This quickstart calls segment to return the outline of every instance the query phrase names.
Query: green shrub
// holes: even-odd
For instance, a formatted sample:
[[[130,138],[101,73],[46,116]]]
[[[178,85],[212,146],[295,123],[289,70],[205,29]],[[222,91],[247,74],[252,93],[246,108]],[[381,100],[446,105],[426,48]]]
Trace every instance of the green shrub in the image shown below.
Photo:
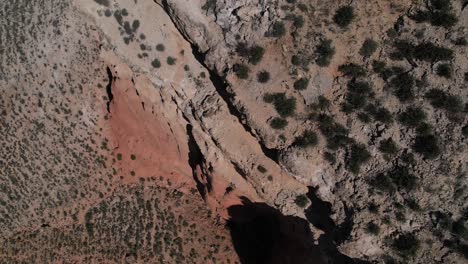
[[[302,208],[304,208],[309,204],[308,199],[306,195],[300,195],[296,197],[295,200],[296,205]]]
[[[164,45],[160,43],[161,44],[157,44],[156,46],[156,50],[162,52],[165,50],[165,46]]]
[[[279,21],[275,21],[277,22],[274,22],[271,28],[270,34],[269,35],[273,37],[279,38],[285,35],[286,31],[285,27],[283,22]]]
[[[437,66],[436,71],[437,75],[438,75],[442,77],[448,78],[448,79],[452,77],[452,68],[450,64],[441,64]]]
[[[360,54],[361,55],[365,57],[369,57],[377,50],[378,46],[379,46],[377,42],[371,39],[366,39],[363,44],[359,52]]]
[[[304,4],[302,3],[300,3],[297,5],[300,11],[301,10],[303,12],[304,12],[308,11],[308,7]]]
[[[432,126],[425,122],[422,122],[421,124],[417,126],[416,131],[418,135],[428,135],[432,133]]]
[[[378,190],[388,193],[392,193],[395,191],[395,187],[392,181],[386,174],[381,173],[371,179],[369,183],[372,186]]]
[[[118,161],[122,160],[122,155],[123,154],[119,153],[117,155],[117,160],[120,160]]]
[[[392,94],[398,98],[401,102],[406,102],[410,101],[414,99],[414,94],[413,89],[415,82],[413,76],[408,73],[405,73],[401,74],[394,77],[390,80],[389,85],[392,91]]]
[[[376,224],[373,222],[369,222],[366,227],[366,232],[373,235],[378,235],[380,232],[380,227]]]
[[[326,151],[325,151],[323,156],[325,160],[329,162],[329,163],[333,165],[334,164],[336,163],[336,158],[334,154],[330,152]]]
[[[431,105],[435,108],[443,109],[449,112],[455,113],[457,112],[461,112],[464,110],[464,106],[462,101],[459,97],[449,94],[443,90],[434,88],[434,89],[429,90],[425,95],[426,98],[429,99]]]
[[[203,11],[204,10],[207,11],[215,7],[216,5],[216,0],[206,0],[205,4],[201,7]]]
[[[270,122],[270,126],[274,129],[283,129],[288,125],[288,121],[284,119],[278,117],[274,117]]]
[[[351,112],[357,109],[361,109],[361,108],[365,107],[370,98],[374,97],[373,96],[372,88],[368,82],[360,81],[353,81],[348,82],[347,87],[348,89],[346,97],[346,102],[343,106],[343,110],[346,112]]]
[[[285,93],[269,93],[264,96],[264,101],[268,103],[272,103],[274,105],[275,109],[281,117],[286,117],[290,116],[294,114],[296,109],[296,99],[293,97],[286,97]]]
[[[426,113],[419,107],[408,107],[404,112],[400,113],[398,119],[400,123],[408,127],[416,127],[422,122],[426,119]]]
[[[451,5],[450,0],[428,0],[429,7],[428,11],[422,11],[420,10],[414,14],[409,16],[412,19],[419,23],[424,22],[430,22],[434,26],[449,28],[455,25],[458,20],[455,15],[451,13],[452,9]]]
[[[321,67],[325,67],[329,65],[331,61],[331,60],[335,53],[335,49],[332,45],[332,41],[327,39],[323,39],[319,44],[316,49],[316,61],[317,65]]]
[[[398,151],[399,149],[397,145],[393,140],[392,138],[388,138],[388,139],[383,140],[380,142],[379,149],[381,152],[390,155],[395,155]]]
[[[409,191],[415,189],[417,180],[416,176],[409,171],[408,167],[399,165],[398,165],[394,168],[389,172],[388,172],[387,176],[392,182],[394,184],[399,188],[397,189]]]
[[[307,88],[309,81],[309,80],[310,79],[302,77],[304,78],[301,78],[295,81],[293,87],[297,90],[305,90]]]
[[[170,56],[168,56],[167,59],[167,64],[170,65],[175,65],[176,61],[176,58],[174,58]]]
[[[133,154],[130,155],[131,160],[136,160],[136,156]]]
[[[375,73],[380,73],[384,71],[386,66],[385,62],[381,61],[374,60],[373,62],[372,60],[372,66]]]
[[[266,173],[267,171],[267,169],[261,165],[258,165],[257,168],[258,171],[262,173]]]
[[[339,27],[344,28],[346,27],[353,21],[354,17],[354,11],[353,7],[349,6],[341,6],[336,12],[333,18],[333,20]]]
[[[349,144],[354,142],[348,135],[349,131],[340,124],[335,122],[332,117],[325,114],[318,115],[319,129],[320,131],[327,141],[327,148],[335,150],[341,147],[345,147]]]
[[[108,6],[110,5],[109,0],[93,0],[98,4],[106,7],[110,7]]]
[[[249,76],[249,70],[248,66],[247,66],[243,64],[236,64],[233,66],[233,70],[238,78],[241,79],[247,79]]]
[[[314,131],[308,130],[306,130],[301,136],[297,138],[295,144],[300,147],[308,147],[317,145],[318,141],[318,139],[317,135]]]
[[[361,165],[362,165],[368,161],[371,157],[370,153],[367,150],[365,145],[356,143],[351,146],[350,154],[348,156],[346,164],[348,170],[355,174],[359,173]]]
[[[420,245],[420,243],[417,237],[413,234],[409,233],[404,233],[406,234],[400,234],[397,238],[393,239],[392,243],[391,244],[391,248],[403,256],[414,256],[419,249]]]
[[[151,64],[154,68],[159,68],[161,67],[161,63],[158,59],[154,59]]]
[[[249,63],[253,64],[254,65],[258,64],[262,59],[265,52],[264,48],[257,45],[251,46],[253,47],[248,47],[246,43],[239,43],[236,48],[237,53],[241,56],[244,57],[248,58]]]
[[[440,150],[438,143],[438,139],[436,136],[432,135],[418,135],[415,139],[413,146],[412,144],[412,149],[417,153],[423,156],[424,158],[429,159],[433,159],[439,156],[441,151]]]
[[[393,116],[391,112],[387,109],[383,107],[378,107],[373,104],[366,106],[366,112],[373,117],[374,120],[385,124],[389,124],[393,122]]]
[[[344,76],[348,76],[354,78],[362,77],[366,75],[366,71],[362,66],[352,63],[347,63],[349,64],[344,64],[339,66],[338,69]]]
[[[439,61],[441,61],[450,60],[454,58],[454,54],[453,50],[452,50],[434,45],[434,44],[429,42],[425,42],[420,44],[416,46],[414,53],[414,58],[418,59],[419,60],[425,61],[433,63]]]
[[[261,83],[265,83],[269,81],[270,79],[270,73],[266,71],[260,71],[257,75],[257,81]]]

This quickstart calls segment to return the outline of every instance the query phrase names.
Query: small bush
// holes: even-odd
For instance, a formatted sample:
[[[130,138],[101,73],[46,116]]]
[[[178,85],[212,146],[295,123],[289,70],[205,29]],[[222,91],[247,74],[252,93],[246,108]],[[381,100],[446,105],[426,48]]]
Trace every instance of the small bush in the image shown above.
[[[110,7],[108,6],[110,5],[109,0],[93,0],[98,4],[106,7]]]
[[[369,83],[362,81],[350,81],[347,86],[348,90],[346,97],[346,102],[343,106],[343,110],[346,112],[351,112],[358,109],[365,107],[369,99],[373,97],[372,89]]]
[[[283,129],[288,125],[288,121],[284,119],[278,117],[274,117],[270,122],[270,126],[274,129]]]
[[[122,159],[122,155],[123,154],[119,153],[117,155],[117,160],[121,161]]]
[[[275,21],[277,22],[274,22],[271,28],[270,34],[269,35],[273,37],[279,38],[285,35],[286,31],[285,27],[283,22],[279,21]]]
[[[367,150],[365,145],[361,144],[354,144],[351,146],[351,150],[349,156],[347,160],[347,166],[348,170],[355,174],[359,173],[361,165],[367,162],[371,157],[370,153]]]
[[[432,126],[425,122],[422,122],[421,124],[417,126],[416,131],[418,135],[428,135],[432,133]]]
[[[364,110],[366,110],[368,114],[372,116],[375,121],[381,122],[385,124],[389,124],[393,122],[393,116],[391,112],[387,109],[383,107],[377,107],[374,105],[370,105]]]
[[[417,251],[418,251],[420,246],[420,242],[419,241],[415,235],[410,233],[405,233],[407,234],[402,234],[393,240],[391,244],[391,248],[399,253],[400,255],[405,256],[411,256],[415,255]]]
[[[267,169],[261,165],[258,165],[257,168],[258,171],[262,173],[266,173],[267,171]]]
[[[161,61],[160,63],[159,59],[154,59],[151,64],[154,68],[160,68],[161,66]]]
[[[413,150],[427,159],[433,159],[439,156],[441,151],[440,150],[438,143],[438,139],[436,136],[432,135],[418,135],[415,139],[414,143],[412,146]]]
[[[348,26],[353,21],[354,17],[354,11],[353,7],[349,6],[342,6],[344,7],[340,7],[336,12],[333,18],[333,20],[339,27],[344,28]]]
[[[295,200],[296,205],[302,208],[305,208],[308,204],[309,203],[308,200],[307,196],[303,195],[300,195],[296,197]]]
[[[156,50],[162,52],[165,50],[165,46],[164,45],[160,43],[161,44],[157,44],[156,46]]]
[[[444,77],[448,79],[452,77],[452,66],[451,68],[450,64],[441,64],[437,66],[436,71],[437,75]]]
[[[425,61],[433,63],[439,61],[441,61],[450,60],[454,58],[454,54],[453,50],[437,46],[432,43],[428,42],[420,44],[415,48],[414,54],[414,57],[419,60]]]
[[[244,57],[248,58],[249,63],[253,64],[254,65],[258,64],[262,59],[265,52],[264,48],[261,47],[257,45],[250,47],[248,47],[246,43],[239,43],[236,48],[237,53],[241,56]]]
[[[416,127],[422,122],[426,119],[426,115],[424,111],[421,108],[417,107],[408,107],[404,112],[400,113],[398,119],[400,123],[408,127],[412,127],[412,128]]]
[[[294,88],[297,90],[305,90],[307,88],[309,81],[309,79],[304,77],[299,79],[294,82]]]
[[[416,185],[417,179],[409,170],[408,167],[398,165],[390,171],[387,175],[387,177],[399,188],[397,189],[409,191],[414,189]]]
[[[440,89],[430,89],[425,95],[426,98],[429,99],[431,105],[435,108],[443,109],[449,112],[455,113],[464,111],[464,108],[462,100],[458,97],[450,94]]]
[[[327,148],[335,150],[341,147],[345,147],[354,141],[350,138],[348,136],[349,131],[340,124],[335,122],[332,117],[327,115],[323,114],[318,116],[319,129],[322,134],[327,140]]]
[[[369,57],[377,50],[378,46],[379,46],[377,42],[371,39],[366,39],[363,44],[359,52],[360,54],[361,55],[365,57]]]
[[[339,66],[338,69],[344,76],[348,76],[354,78],[362,77],[366,75],[366,71],[362,66],[352,63],[347,63],[349,64],[344,64]]]
[[[168,57],[167,58],[167,64],[170,65],[175,65],[176,61],[176,58],[174,58],[170,56]]]
[[[243,64],[236,64],[233,66],[233,70],[238,78],[241,79],[247,79],[249,76],[249,70],[248,66],[247,66]]]
[[[386,66],[385,62],[381,61],[374,60],[372,63],[372,66],[375,73],[380,73],[384,71]]]
[[[334,164],[336,163],[336,158],[334,154],[330,152],[326,151],[323,156],[325,160],[329,162],[329,163],[333,165]]]
[[[270,79],[270,73],[266,71],[260,71],[257,75],[257,81],[261,83],[265,83],[269,81]]]
[[[296,109],[296,99],[293,97],[286,97],[285,93],[274,93],[272,94],[266,94],[264,97],[264,101],[268,103],[272,103],[274,106],[276,110],[281,117],[286,117],[290,116],[294,114]]]
[[[379,150],[383,153],[390,155],[395,155],[398,151],[399,148],[398,147],[396,143],[390,138],[381,141],[379,146]]]
[[[299,66],[306,67],[309,65],[310,61],[309,57],[301,52],[300,52],[297,54],[292,56],[291,59],[291,63],[296,66]]]
[[[394,77],[390,80],[389,85],[391,87],[393,95],[397,97],[401,102],[406,102],[410,101],[414,99],[414,94],[413,89],[415,82],[414,78],[408,73],[404,73],[402,74]]]
[[[317,135],[314,131],[306,130],[301,136],[297,138],[295,144],[300,147],[308,147],[317,145],[318,141],[318,139]]]
[[[136,156],[133,154],[130,155],[131,160],[136,160]]]
[[[378,235],[380,232],[380,227],[376,224],[373,222],[369,222],[366,227],[366,232],[373,235]]]
[[[317,65],[321,67],[325,67],[329,65],[331,61],[331,60],[335,53],[335,49],[332,45],[332,41],[327,39],[323,39],[319,44],[316,49],[316,61]]]

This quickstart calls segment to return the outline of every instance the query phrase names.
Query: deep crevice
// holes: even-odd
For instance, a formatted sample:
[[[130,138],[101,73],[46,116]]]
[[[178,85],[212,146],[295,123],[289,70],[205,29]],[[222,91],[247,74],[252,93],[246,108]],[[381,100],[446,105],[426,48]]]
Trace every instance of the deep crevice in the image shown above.
[[[217,93],[224,101],[228,107],[229,113],[237,118],[239,122],[247,132],[248,132],[255,138],[256,138],[265,156],[269,158],[275,162],[275,163],[279,163],[279,150],[266,147],[261,139],[257,138],[251,127],[247,123],[245,120],[245,115],[234,106],[233,101],[234,94],[230,93],[227,89],[228,85],[224,76],[220,76],[218,73],[210,68],[205,64],[206,54],[208,51],[204,53],[200,52],[197,46],[193,43],[188,38],[180,28],[171,15],[169,7],[167,0],[162,0],[162,7],[171,20],[174,25],[177,29],[181,35],[187,42],[191,47],[192,53],[195,58],[207,71],[209,75],[209,78],[215,88]],[[224,71],[224,75],[227,73]]]
[[[193,128],[191,124],[187,124],[186,128],[188,139],[188,145],[189,151],[188,155],[189,161],[188,159],[189,164],[192,169],[192,176],[195,181],[197,189],[201,196],[205,200],[207,192],[209,192],[211,188],[211,184],[208,182],[205,187],[205,184],[198,178],[202,175],[198,175],[197,168],[198,166],[202,170],[204,162],[205,162],[204,157],[193,135]]]
[[[112,85],[114,78],[111,71],[109,67],[106,68],[108,79],[108,83],[106,86],[106,91],[108,100],[107,101],[107,112],[110,113],[110,105],[114,97],[112,91]]]

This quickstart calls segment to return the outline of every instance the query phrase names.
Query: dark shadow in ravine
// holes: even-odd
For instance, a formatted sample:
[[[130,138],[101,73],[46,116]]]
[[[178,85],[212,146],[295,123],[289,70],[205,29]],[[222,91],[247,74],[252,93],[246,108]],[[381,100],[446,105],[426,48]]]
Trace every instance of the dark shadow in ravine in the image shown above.
[[[298,217],[290,216],[285,216],[275,209],[263,203],[254,203],[243,197],[243,205],[231,206],[228,210],[230,217],[228,224],[235,249],[239,256],[242,264],[295,264],[308,263],[313,264],[326,263],[322,257],[318,247],[314,245],[313,235],[308,225],[307,221]]]
[[[319,241],[314,241],[313,234],[309,227],[309,222],[301,218],[293,216],[285,216],[278,210],[269,206],[264,203],[253,203],[246,198],[242,198],[243,205],[231,206],[228,210],[230,218],[228,222],[228,227],[230,230],[233,244],[242,264],[312,264],[331,263],[342,264],[367,263],[367,262],[351,258],[339,252],[333,239],[326,234],[320,236]],[[329,230],[337,228],[329,216],[331,210],[326,209],[325,205],[315,201],[318,208],[308,212],[321,214],[325,221],[320,223],[316,221],[314,225],[320,225],[331,234],[336,233]],[[311,207],[313,207],[313,201]]]

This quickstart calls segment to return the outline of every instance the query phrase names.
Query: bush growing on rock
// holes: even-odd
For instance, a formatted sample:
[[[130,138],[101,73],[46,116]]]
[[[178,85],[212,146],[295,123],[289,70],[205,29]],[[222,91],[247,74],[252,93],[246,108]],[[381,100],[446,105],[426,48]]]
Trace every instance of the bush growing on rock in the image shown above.
[[[340,124],[335,122],[331,116],[324,114],[318,115],[319,129],[320,131],[327,141],[327,148],[335,150],[341,147],[345,147],[354,141],[350,138],[348,136],[349,131],[344,127]]]
[[[288,98],[285,94],[286,93],[269,93],[264,96],[264,101],[268,103],[272,103],[274,105],[275,109],[281,117],[286,117],[290,116],[294,114],[296,109],[296,100],[293,96]]]
[[[413,234],[409,233],[404,233],[406,234],[401,234],[393,240],[391,244],[391,248],[401,255],[404,256],[412,256],[416,254],[420,247],[420,243],[417,237]]]
[[[448,79],[452,77],[452,66],[451,68],[450,64],[441,64],[437,66],[436,71],[437,75],[444,77]]]
[[[349,171],[356,174],[360,172],[360,167],[365,163],[370,160],[371,156],[369,152],[367,150],[365,145],[356,143],[351,146],[351,148],[350,153],[349,153],[346,164]]]
[[[301,78],[295,81],[293,87],[297,90],[305,90],[307,88],[309,81],[309,80],[310,79],[302,77],[304,78]]]
[[[379,149],[381,152],[390,155],[395,155],[398,151],[398,147],[397,145],[392,138],[388,138],[388,139],[383,140],[380,142]]]
[[[341,6],[336,12],[333,18],[333,20],[339,27],[344,28],[348,26],[353,21],[354,17],[354,8],[350,6]]]
[[[288,121],[284,119],[278,117],[274,117],[270,122],[270,126],[274,129],[283,129],[288,125]]]
[[[236,64],[233,66],[233,70],[238,78],[241,79],[247,79],[249,76],[249,70],[248,66],[247,66],[243,64]]]
[[[270,79],[270,73],[266,71],[260,71],[257,75],[257,81],[261,83],[265,83],[269,81]]]
[[[305,208],[308,204],[308,200],[307,196],[303,195],[300,195],[296,197],[295,200],[296,205],[302,208]]]
[[[378,46],[379,46],[377,42],[371,39],[366,39],[363,44],[359,52],[360,54],[361,55],[365,57],[369,57],[377,50]]]
[[[425,98],[429,99],[431,105],[435,108],[443,109],[449,112],[455,113],[457,112],[461,112],[465,109],[464,108],[462,100],[458,97],[450,94],[440,89],[435,88],[430,90],[425,94]]]
[[[346,101],[343,105],[343,110],[346,112],[351,112],[358,109],[365,107],[369,99],[373,97],[372,89],[369,83],[362,81],[353,81],[348,82],[347,88],[348,89],[346,97]]]
[[[424,111],[419,107],[408,107],[404,112],[400,113],[398,119],[400,123],[408,127],[412,127],[412,128],[416,127],[422,122],[426,119],[426,115]]]
[[[285,35],[286,31],[284,23],[280,21],[275,21],[277,22],[274,22],[271,28],[269,35],[273,37],[279,38]]]
[[[355,78],[362,77],[366,75],[366,71],[362,66],[352,63],[347,63],[349,64],[344,64],[339,66],[338,69],[344,76],[349,76],[347,77]]]
[[[449,28],[453,27],[457,23],[458,19],[452,12],[452,8],[450,0],[428,0],[429,8],[427,11],[420,10],[413,14],[409,16],[412,19],[418,23],[426,22],[430,22],[434,26]]]
[[[332,45],[332,41],[327,39],[323,39],[319,44],[316,49],[316,61],[317,65],[321,67],[325,67],[329,65],[331,61],[331,60],[335,53],[335,49]]]
[[[432,135],[419,135],[415,138],[413,146],[412,147],[415,152],[423,156],[424,158],[429,159],[433,159],[439,156],[441,151],[438,144],[438,139],[436,136]]]
[[[414,78],[408,73],[404,73],[394,77],[390,80],[389,85],[392,91],[392,94],[398,98],[401,102],[406,102],[410,101],[414,99],[414,94],[413,89],[415,82]]]
[[[318,139],[317,135],[314,131],[308,130],[306,130],[301,136],[297,138],[295,144],[300,147],[306,147],[313,146],[317,145],[318,141]]]
[[[440,47],[430,42],[425,42],[415,45],[407,41],[400,40],[393,43],[396,51],[391,54],[391,58],[398,60],[406,59],[410,60],[414,59],[427,62],[434,63],[440,61],[445,61],[453,59],[454,55],[454,51],[446,48]]]
[[[373,222],[369,222],[366,227],[366,232],[373,235],[378,235],[380,232],[380,227],[376,224]]]

